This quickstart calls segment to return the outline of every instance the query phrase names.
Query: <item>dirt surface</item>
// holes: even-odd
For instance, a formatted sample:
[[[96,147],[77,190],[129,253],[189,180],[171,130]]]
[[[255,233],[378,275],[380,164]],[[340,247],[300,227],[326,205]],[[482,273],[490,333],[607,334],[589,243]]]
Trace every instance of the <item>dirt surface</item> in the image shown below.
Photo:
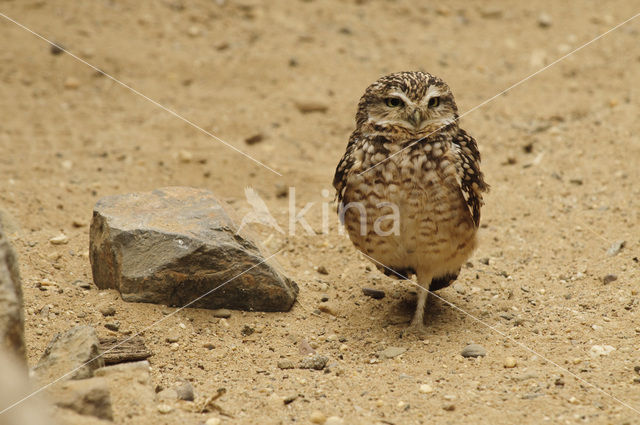
[[[151,350],[152,382],[163,389],[183,377],[193,382],[198,403],[225,387],[226,393],[216,402],[226,412],[194,413],[182,404],[166,415],[147,416],[115,410],[118,424],[199,424],[214,416],[226,424],[305,424],[314,410],[344,418],[345,424],[514,424],[567,423],[640,424],[639,341],[639,182],[640,18],[627,24],[462,118],[462,126],[478,139],[487,180],[492,186],[483,211],[480,247],[454,286],[430,298],[426,336],[403,335],[416,298],[411,284],[384,277],[340,235],[331,204],[328,234],[322,234],[323,206],[332,202],[332,174],[353,128],[356,103],[367,85],[389,71],[421,69],[447,80],[463,113],[639,12],[637,2],[451,2],[441,6],[409,1],[165,0],[153,2],[0,0],[0,12],[63,46],[71,52],[282,174],[269,171],[67,54],[53,55],[47,43],[0,16],[0,204],[13,224],[10,234],[20,255],[26,306],[26,337],[30,364],[34,365],[53,335],[76,324],[94,325],[102,336],[114,334],[103,325],[118,320],[118,335],[142,332]],[[288,314],[234,312],[225,323],[204,310],[171,308],[123,302],[116,292],[77,288],[75,281],[91,282],[88,230],[93,204],[102,196],[174,185],[208,188],[246,213],[245,186],[255,187],[286,232],[290,199],[276,195],[284,187],[295,187],[296,213],[313,201],[306,218],[317,234],[308,234],[299,223],[293,236],[257,224],[253,230],[282,266],[301,287],[299,301]],[[330,358],[327,371],[279,369],[278,361],[299,362],[302,339]],[[473,341],[487,350],[485,358],[464,359],[459,352]],[[327,111],[302,114],[295,103],[318,102]],[[379,301],[362,295],[362,286],[384,290],[387,296]],[[391,346],[407,349],[401,356],[386,360],[378,354]],[[592,356],[593,345],[615,347],[609,355]],[[115,317],[103,317],[98,308],[106,303],[116,307]],[[70,239],[67,245],[53,245],[48,241],[62,232]],[[626,244],[615,256],[606,252],[617,240]],[[505,368],[506,357],[516,358],[516,367]],[[167,334],[179,334],[178,343],[166,342]],[[261,134],[259,143],[247,144],[245,139]],[[246,337],[242,331],[248,324],[256,332]],[[610,273],[618,277],[605,285],[603,278]],[[324,303],[331,313],[315,311]]]

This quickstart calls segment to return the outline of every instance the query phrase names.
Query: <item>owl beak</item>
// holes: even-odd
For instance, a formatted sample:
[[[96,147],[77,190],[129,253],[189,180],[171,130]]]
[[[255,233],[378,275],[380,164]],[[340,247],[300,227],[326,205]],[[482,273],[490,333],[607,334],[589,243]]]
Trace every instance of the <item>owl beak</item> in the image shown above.
[[[413,114],[409,116],[409,122],[417,129],[419,128],[421,123],[422,123],[422,116],[420,110],[416,109],[413,113]]]

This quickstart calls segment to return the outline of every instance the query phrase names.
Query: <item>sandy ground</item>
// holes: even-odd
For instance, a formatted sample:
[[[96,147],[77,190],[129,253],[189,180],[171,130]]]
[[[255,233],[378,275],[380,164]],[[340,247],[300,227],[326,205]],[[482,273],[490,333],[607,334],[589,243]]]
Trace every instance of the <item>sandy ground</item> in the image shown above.
[[[312,410],[342,417],[347,424],[528,424],[555,423],[640,424],[639,323],[638,308],[640,196],[639,182],[640,19],[633,21],[462,118],[461,125],[477,138],[483,157],[483,169],[492,188],[483,211],[482,243],[455,287],[446,289],[430,302],[426,337],[403,335],[415,298],[411,283],[390,280],[374,269],[339,232],[331,204],[329,234],[321,233],[323,205],[332,201],[331,179],[353,126],[356,103],[368,84],[389,71],[422,69],[440,76],[450,84],[463,113],[640,11],[636,1],[449,2],[446,6],[410,1],[163,0],[152,2],[3,0],[0,11],[46,37],[282,174],[269,171],[66,54],[53,55],[44,41],[0,16],[0,205],[14,221],[11,236],[20,255],[26,306],[26,334],[30,364],[35,364],[52,335],[75,324],[93,324],[101,335],[109,335],[98,306],[113,303],[121,334],[141,332],[155,355],[150,358],[154,384],[165,388],[182,376],[192,381],[199,400],[227,388],[218,404],[230,415],[190,413],[181,408],[153,418],[116,410],[118,424],[200,424],[214,415],[227,424],[307,424]],[[93,205],[101,196],[181,184],[210,189],[242,212],[249,210],[242,190],[254,187],[286,230],[290,199],[275,196],[282,187],[295,187],[295,208],[314,202],[305,218],[318,233],[311,235],[298,226],[295,235],[284,235],[259,225],[253,229],[279,262],[301,287],[299,301],[289,313],[234,313],[225,325],[205,310],[186,309],[153,326],[173,308],[122,302],[116,292],[78,289],[73,281],[92,281],[88,256],[88,229]],[[300,360],[298,345],[304,339],[330,358],[329,372],[278,369],[278,360]],[[472,341],[483,345],[489,354],[478,360],[463,359],[459,352]],[[326,104],[327,112],[303,114],[294,105],[304,100]],[[381,288],[388,296],[379,301],[363,296],[362,286]],[[402,356],[384,360],[378,352],[392,346],[408,349]],[[616,349],[607,356],[592,357],[593,345],[610,345]],[[325,294],[335,315],[315,312]],[[70,238],[67,245],[51,245],[48,240],[62,232]],[[618,240],[626,243],[614,257],[605,252]],[[168,333],[179,334],[179,350],[164,340]],[[263,141],[248,146],[244,139],[261,133]],[[258,331],[247,338],[240,333],[246,324]],[[504,368],[505,357],[516,358],[516,368]],[[540,26],[540,13],[548,14],[550,26]],[[606,274],[617,275],[615,282],[602,283]],[[422,384],[432,386],[432,393],[419,392]],[[298,396],[285,406],[283,397]]]

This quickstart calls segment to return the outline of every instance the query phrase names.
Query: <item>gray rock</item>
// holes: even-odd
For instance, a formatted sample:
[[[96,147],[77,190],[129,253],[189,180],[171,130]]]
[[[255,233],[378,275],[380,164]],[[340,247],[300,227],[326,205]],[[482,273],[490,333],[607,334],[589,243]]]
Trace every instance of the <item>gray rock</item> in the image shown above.
[[[104,366],[104,361],[100,354],[100,344],[94,328],[87,326],[77,326],[66,332],[56,334],[47,347],[34,370],[36,376],[39,381],[48,383],[65,375],[65,379],[84,379],[92,377],[95,370]]]
[[[265,261],[255,243],[237,233],[237,226],[211,192],[205,190],[183,187],[169,187],[148,192],[112,196],[101,199],[94,208],[90,234],[90,257],[95,285],[102,289],[113,288],[119,290],[125,301],[155,303],[213,309],[225,308],[265,311],[288,311],[298,295],[298,285],[280,273],[275,262]]]
[[[307,369],[322,370],[326,365],[329,359],[323,355],[317,354],[315,355],[307,356],[300,362],[299,369]]]
[[[362,288],[362,290],[363,294],[377,300],[381,299],[385,297],[385,293],[384,291],[372,288]]]
[[[174,388],[177,394],[177,398],[180,400],[190,401],[194,401],[195,397],[193,385],[188,381],[184,380],[180,383]]]
[[[174,401],[178,399],[178,395],[176,390],[173,388],[169,388],[161,391],[156,394],[156,400],[159,401],[163,402],[170,401]]]
[[[461,355],[466,358],[475,357],[486,356],[486,352],[485,348],[478,344],[469,344],[461,351]]]
[[[113,413],[109,389],[107,380],[103,378],[90,378],[63,382],[55,386],[49,392],[49,399],[56,405],[63,408],[70,409],[82,415],[94,416],[100,419],[113,420]]]
[[[277,366],[281,369],[293,369],[294,367],[294,365],[292,361],[290,360],[280,360],[282,361],[278,361]]]
[[[602,279],[602,280],[605,285],[613,282],[617,280],[617,275],[613,274],[606,274]]]
[[[396,357],[402,354],[407,351],[407,349],[402,347],[388,347],[388,348],[380,352],[380,356],[383,358],[387,358],[388,359]]]
[[[22,298],[22,287],[16,255],[8,240],[3,232],[3,220],[0,214],[0,349],[4,349],[12,353],[26,363],[24,336],[24,317],[22,307],[23,303]]]
[[[627,241],[621,240],[615,242],[608,248],[607,253],[608,256],[614,256],[618,254],[625,246]]]

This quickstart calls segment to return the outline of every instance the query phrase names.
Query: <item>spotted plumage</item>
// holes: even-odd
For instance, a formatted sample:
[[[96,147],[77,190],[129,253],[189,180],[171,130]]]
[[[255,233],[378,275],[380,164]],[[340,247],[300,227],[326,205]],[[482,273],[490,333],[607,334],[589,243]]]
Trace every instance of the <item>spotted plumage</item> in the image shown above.
[[[417,307],[412,324],[421,327],[428,289],[435,290],[448,286],[458,275],[461,266],[474,251],[483,193],[489,189],[479,168],[480,156],[475,140],[458,125],[458,113],[453,95],[445,82],[437,77],[423,72],[400,72],[383,77],[367,88],[358,105],[355,130],[350,137],[345,154],[338,164],[333,182],[339,203],[338,212],[354,245],[371,259],[386,274],[401,278],[415,273],[420,286]]]

